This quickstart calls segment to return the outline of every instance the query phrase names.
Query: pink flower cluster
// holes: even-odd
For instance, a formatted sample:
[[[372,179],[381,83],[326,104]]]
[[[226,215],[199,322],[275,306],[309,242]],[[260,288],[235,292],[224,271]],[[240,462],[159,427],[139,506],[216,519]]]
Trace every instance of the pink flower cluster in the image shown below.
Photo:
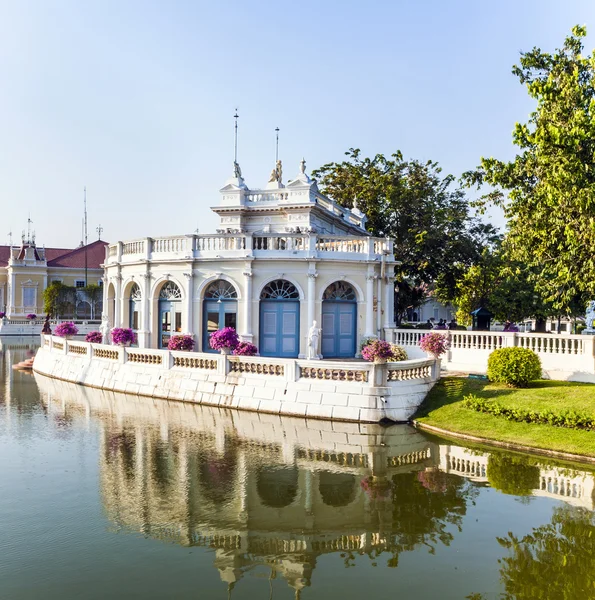
[[[73,336],[78,333],[78,328],[71,322],[64,322],[57,325],[54,330],[54,335],[61,337]]]
[[[387,360],[391,358],[393,353],[391,344],[385,341],[377,339],[372,339],[367,345],[363,347],[361,353],[364,360],[368,361]]]
[[[450,345],[449,341],[445,335],[435,332],[430,332],[421,337],[419,341],[419,347],[425,352],[433,354],[437,358],[439,357],[447,351]]]
[[[120,345],[125,346],[136,342],[136,336],[133,330],[129,328],[113,328],[111,331],[111,335],[112,343],[116,345]]]
[[[0,312],[0,319],[5,317],[5,312]]]
[[[31,314],[26,315],[26,318],[30,320],[33,320],[37,318],[37,315],[33,313],[29,313]]]
[[[373,477],[367,476],[360,481],[360,486],[371,499],[385,499],[390,497],[393,489],[393,483],[389,480],[376,481]]]
[[[220,350],[226,348],[233,350],[239,345],[239,339],[236,330],[232,327],[226,327],[210,334],[209,342],[211,349]]]
[[[89,343],[102,343],[103,337],[101,332],[99,331],[92,331],[88,333],[87,333],[85,337],[85,341]]]
[[[254,356],[257,354],[258,350],[256,346],[250,342],[240,341],[233,351],[233,354],[239,356]]]
[[[424,488],[428,489],[431,493],[443,493],[447,490],[448,484],[447,475],[443,472],[436,469],[430,469],[432,470],[418,471],[417,478]]]
[[[169,338],[168,344],[168,350],[181,351],[192,351],[195,345],[195,341],[191,335],[174,335]]]

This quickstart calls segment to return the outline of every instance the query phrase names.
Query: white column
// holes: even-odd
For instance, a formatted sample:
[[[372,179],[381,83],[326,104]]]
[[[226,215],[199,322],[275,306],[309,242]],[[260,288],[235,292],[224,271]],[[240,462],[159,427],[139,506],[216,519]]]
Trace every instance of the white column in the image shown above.
[[[318,275],[315,270],[308,273],[307,296],[307,330],[311,327],[313,322],[315,319],[316,290],[316,279]]]
[[[252,305],[253,301],[252,294],[252,277],[253,275],[250,264],[243,273],[244,277],[244,320],[242,337],[243,341],[252,343],[253,339]]]
[[[387,277],[385,288],[385,296],[384,309],[385,313],[384,326],[386,328],[391,328],[395,326],[394,317],[394,279],[391,277]]]
[[[151,302],[150,291],[151,273],[147,272],[142,275],[144,281],[142,295],[143,300],[142,321],[142,331],[139,332],[139,347],[144,348],[151,348]]]
[[[114,323],[114,327],[121,327],[122,304],[123,300],[122,295],[122,275],[119,273],[114,277],[115,281],[115,290]]]
[[[193,313],[194,299],[194,279],[193,272],[191,271],[189,272],[185,272],[184,275],[187,279],[186,314],[186,329],[188,334],[194,334],[194,317]]]
[[[383,299],[382,288],[383,278],[378,276],[377,281],[377,291],[376,298],[377,296],[376,311],[377,309],[376,318],[376,327],[377,333],[381,338],[385,338],[382,334],[382,319]]]
[[[365,337],[375,336],[374,327],[374,309],[373,311],[374,285],[375,275],[370,273],[367,275],[366,286],[366,296],[365,300],[366,304],[366,316]]]

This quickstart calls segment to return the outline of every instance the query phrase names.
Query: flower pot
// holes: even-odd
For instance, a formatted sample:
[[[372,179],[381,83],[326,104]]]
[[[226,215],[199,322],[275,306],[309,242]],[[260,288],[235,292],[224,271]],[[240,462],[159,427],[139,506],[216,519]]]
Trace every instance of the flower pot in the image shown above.
[[[227,355],[231,354],[231,348],[227,347],[225,347],[220,349],[220,353],[223,355]]]
[[[375,363],[373,364],[386,364],[387,362],[387,358],[377,357],[375,357],[373,362]]]

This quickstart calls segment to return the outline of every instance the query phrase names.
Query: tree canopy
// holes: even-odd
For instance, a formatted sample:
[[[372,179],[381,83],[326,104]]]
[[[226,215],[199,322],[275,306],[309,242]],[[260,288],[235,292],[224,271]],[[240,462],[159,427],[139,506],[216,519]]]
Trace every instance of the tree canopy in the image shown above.
[[[537,290],[560,312],[571,312],[572,306],[595,294],[595,254],[592,249],[595,245],[595,53],[584,57],[582,39],[586,34],[585,27],[575,26],[561,48],[550,54],[536,48],[521,55],[520,64],[513,67],[513,73],[536,102],[536,109],[529,116],[528,123],[516,123],[513,134],[513,141],[520,153],[510,162],[483,157],[479,168],[463,176],[468,185],[489,184],[493,188],[479,200],[480,207],[492,202],[502,207],[508,222],[507,242],[510,258],[526,266]]]
[[[454,287],[459,276],[478,259],[485,245],[497,237],[497,229],[471,216],[464,190],[456,182],[452,175],[443,176],[437,163],[430,161],[405,160],[399,151],[389,157],[379,154],[372,158],[362,157],[360,149],[351,148],[346,154],[347,159],[339,163],[328,163],[313,172],[323,192],[345,207],[352,207],[355,201],[368,218],[367,226],[372,235],[393,238],[396,258],[401,262],[396,274],[405,301],[423,302],[423,295],[412,289],[423,284],[432,284],[440,275],[448,286]]]

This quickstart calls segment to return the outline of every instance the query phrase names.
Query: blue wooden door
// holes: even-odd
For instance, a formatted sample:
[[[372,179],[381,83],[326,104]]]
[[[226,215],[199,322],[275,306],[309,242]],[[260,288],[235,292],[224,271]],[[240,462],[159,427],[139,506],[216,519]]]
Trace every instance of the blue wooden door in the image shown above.
[[[204,302],[203,307],[203,352],[219,352],[210,348],[209,341],[209,337],[211,333],[225,327],[232,327],[237,330],[237,301],[211,301],[209,300]]]
[[[283,300],[260,300],[260,356],[296,358],[299,352],[299,302]]]
[[[353,358],[355,355],[356,341],[356,327],[357,303],[336,301],[323,301],[322,306],[322,354],[324,358]]]
[[[178,333],[182,333],[182,321],[181,306],[180,302],[164,300],[159,300],[159,348],[167,348],[169,340],[172,334]]]

